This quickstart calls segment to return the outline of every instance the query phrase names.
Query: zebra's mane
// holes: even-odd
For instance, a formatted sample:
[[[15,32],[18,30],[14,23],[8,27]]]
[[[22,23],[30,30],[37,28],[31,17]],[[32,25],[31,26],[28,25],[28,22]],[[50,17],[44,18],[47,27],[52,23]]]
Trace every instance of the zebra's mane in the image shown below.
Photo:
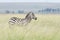
[[[26,16],[25,18],[26,18],[32,13],[33,16],[35,14],[33,12],[29,12]]]

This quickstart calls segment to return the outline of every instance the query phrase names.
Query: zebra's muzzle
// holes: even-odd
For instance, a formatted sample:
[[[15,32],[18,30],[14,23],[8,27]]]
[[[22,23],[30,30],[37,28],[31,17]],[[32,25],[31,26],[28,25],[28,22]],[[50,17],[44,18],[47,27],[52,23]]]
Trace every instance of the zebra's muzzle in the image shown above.
[[[34,19],[37,20],[37,17]]]

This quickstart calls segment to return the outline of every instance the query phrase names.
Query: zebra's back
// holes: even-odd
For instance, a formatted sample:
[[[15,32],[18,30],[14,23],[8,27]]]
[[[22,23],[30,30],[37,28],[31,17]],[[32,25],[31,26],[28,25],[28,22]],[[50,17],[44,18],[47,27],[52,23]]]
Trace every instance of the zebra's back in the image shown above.
[[[13,24],[11,25],[16,24],[22,19],[16,17],[13,17],[9,19],[9,24]]]

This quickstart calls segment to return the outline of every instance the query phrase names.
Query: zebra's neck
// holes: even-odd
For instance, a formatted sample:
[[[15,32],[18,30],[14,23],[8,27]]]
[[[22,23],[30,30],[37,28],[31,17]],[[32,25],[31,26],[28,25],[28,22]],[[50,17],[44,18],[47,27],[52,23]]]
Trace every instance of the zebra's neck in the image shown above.
[[[25,18],[27,22],[31,22],[32,19],[30,18]]]

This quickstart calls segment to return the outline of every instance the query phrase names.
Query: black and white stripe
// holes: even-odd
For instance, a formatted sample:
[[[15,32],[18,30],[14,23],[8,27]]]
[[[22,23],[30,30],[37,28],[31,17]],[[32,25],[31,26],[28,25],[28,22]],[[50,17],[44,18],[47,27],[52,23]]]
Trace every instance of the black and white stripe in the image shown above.
[[[37,20],[37,16],[36,18],[33,12],[29,12],[26,16],[26,17],[22,19],[20,18],[15,17],[11,17],[9,20],[9,24],[14,25],[14,24],[18,24],[21,25],[19,24],[25,25],[31,22],[32,18],[33,19]]]
[[[21,22],[21,19],[16,17],[13,17],[9,19],[9,24],[13,25],[19,23],[20,20]]]

